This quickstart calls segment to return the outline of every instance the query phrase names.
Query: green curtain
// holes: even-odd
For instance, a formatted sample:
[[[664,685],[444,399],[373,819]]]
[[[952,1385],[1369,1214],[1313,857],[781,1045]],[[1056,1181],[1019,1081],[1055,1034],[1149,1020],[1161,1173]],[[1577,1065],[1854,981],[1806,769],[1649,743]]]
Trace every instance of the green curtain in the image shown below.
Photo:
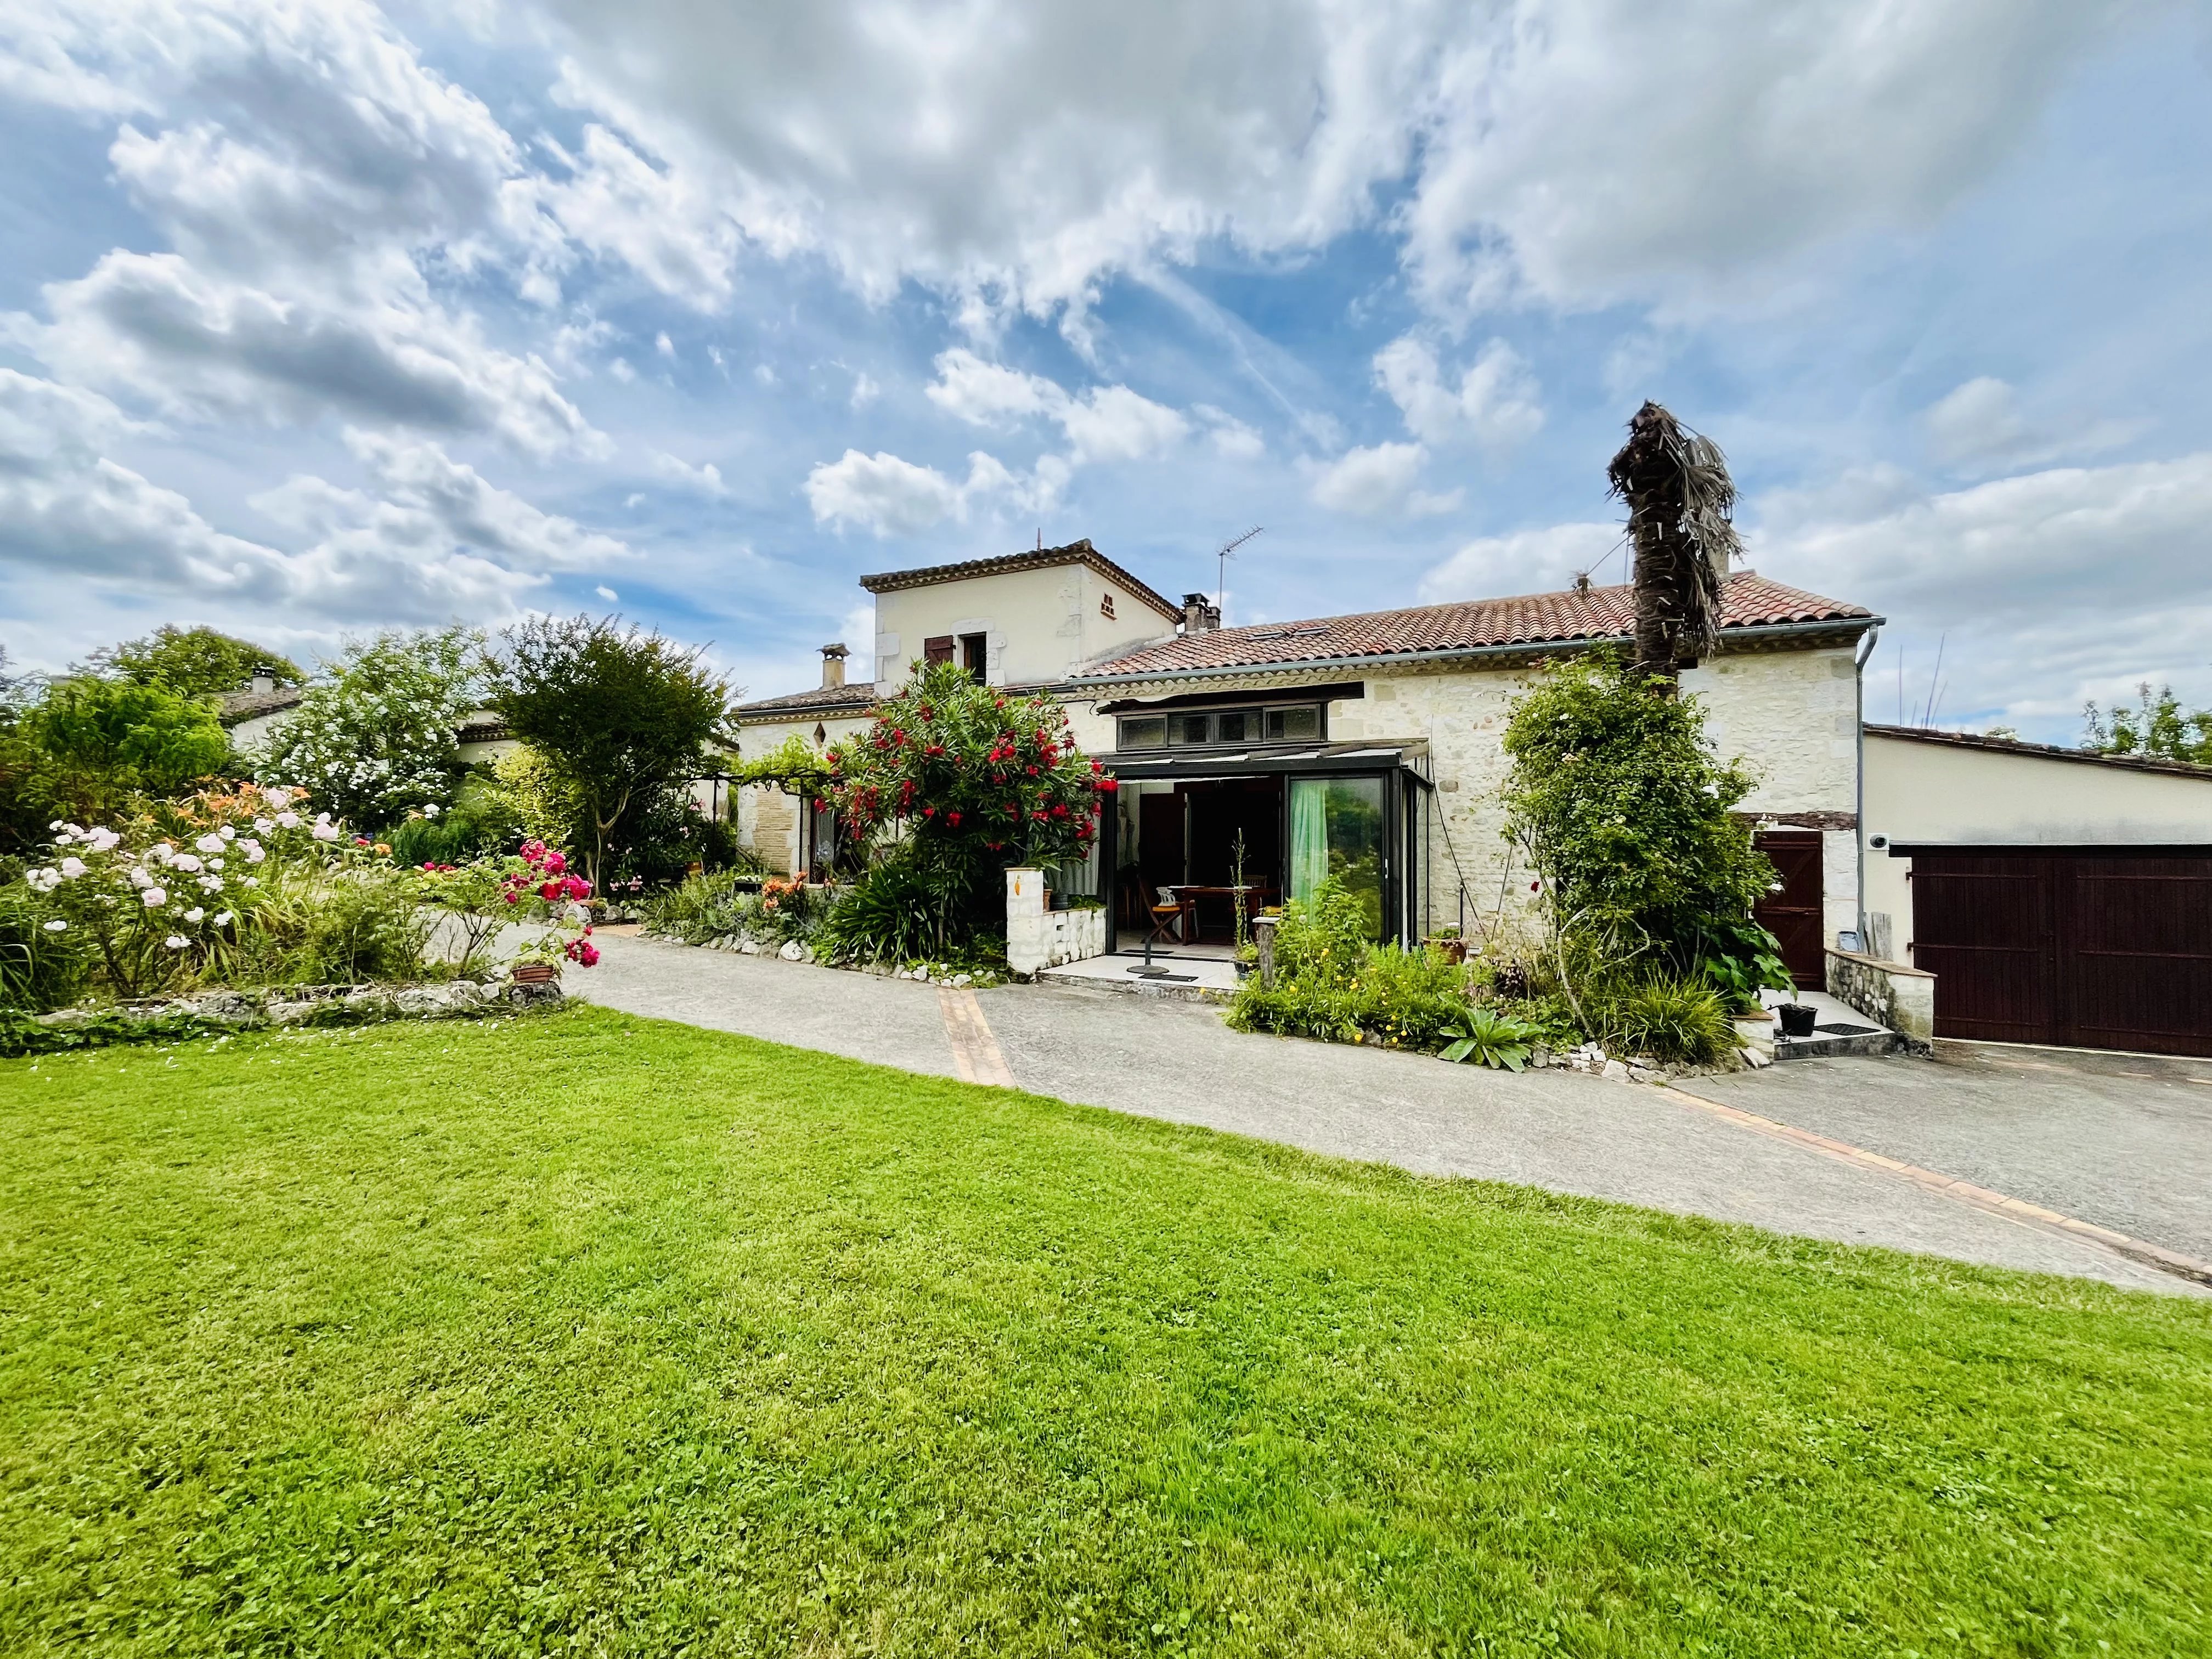
[[[1291,781],[1290,872],[1290,897],[1302,901],[1309,899],[1329,873],[1327,813],[1328,783],[1325,780],[1297,779]]]

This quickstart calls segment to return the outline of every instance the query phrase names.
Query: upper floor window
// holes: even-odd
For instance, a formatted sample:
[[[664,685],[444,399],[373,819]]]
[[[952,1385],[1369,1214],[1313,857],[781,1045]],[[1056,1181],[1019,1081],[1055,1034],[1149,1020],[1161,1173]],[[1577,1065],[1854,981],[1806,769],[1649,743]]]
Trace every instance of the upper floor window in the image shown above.
[[[924,641],[924,661],[929,665],[957,663],[979,684],[988,679],[988,635],[982,633],[957,635],[933,636]]]
[[[1273,707],[1255,707],[1122,716],[1118,721],[1117,748],[1121,750],[1318,740],[1324,733],[1323,707],[1316,702]]]

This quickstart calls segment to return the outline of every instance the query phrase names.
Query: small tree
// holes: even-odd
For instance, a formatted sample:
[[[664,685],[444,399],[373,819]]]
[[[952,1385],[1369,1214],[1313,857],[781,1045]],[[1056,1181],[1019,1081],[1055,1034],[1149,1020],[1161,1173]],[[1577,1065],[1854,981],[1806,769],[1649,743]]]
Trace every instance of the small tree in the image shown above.
[[[23,787],[28,797],[67,819],[87,819],[128,811],[135,797],[168,797],[187,792],[225,769],[231,757],[229,743],[208,699],[179,695],[162,686],[81,678],[59,683],[24,714],[21,724],[27,767]]]
[[[451,805],[465,769],[458,755],[457,732],[462,720],[480,703],[479,634],[460,627],[409,633],[388,632],[352,645],[309,689],[300,706],[252,756],[256,777],[264,783],[303,785],[338,816],[365,831],[404,820],[410,811]]]
[[[85,671],[99,677],[147,685],[158,684],[187,696],[218,694],[243,689],[256,677],[268,677],[281,684],[300,685],[307,675],[289,658],[261,646],[203,626],[184,630],[170,623],[143,638],[104,647],[92,653]]]
[[[659,634],[606,618],[537,619],[506,631],[506,648],[497,666],[492,704],[516,736],[534,747],[573,787],[580,806],[588,878],[602,887],[607,849],[625,817],[698,774],[724,721],[730,690],[699,659],[698,650],[678,646]]]
[[[1565,980],[1571,945],[1584,957],[1583,971],[1614,969],[1637,962],[1678,973],[1712,972],[1711,963],[1750,965],[1753,983],[1776,981],[1771,938],[1752,920],[1752,908],[1776,877],[1753,842],[1750,825],[1731,812],[1755,783],[1739,763],[1720,761],[1705,738],[1700,699],[1653,696],[1651,679],[1627,667],[1615,653],[1595,652],[1551,667],[1514,706],[1504,743],[1514,766],[1505,794],[1508,836],[1519,844],[1540,878]]]
[[[1101,799],[1115,787],[1097,763],[1083,757],[1057,702],[1047,696],[1012,696],[979,684],[957,667],[937,665],[921,668],[914,681],[883,704],[869,732],[830,748],[823,797],[837,810],[850,833],[896,845],[934,896],[941,915],[979,922],[989,913],[996,873],[1013,866],[1047,866],[1085,856],[1095,839]]]
[[[2139,707],[2131,709],[2124,703],[2115,703],[2107,720],[2093,700],[2086,704],[2084,747],[2100,753],[2123,755],[2135,754],[2212,767],[2212,708],[2185,711],[2170,685],[2161,686],[2154,696],[2148,681],[2138,685]]]

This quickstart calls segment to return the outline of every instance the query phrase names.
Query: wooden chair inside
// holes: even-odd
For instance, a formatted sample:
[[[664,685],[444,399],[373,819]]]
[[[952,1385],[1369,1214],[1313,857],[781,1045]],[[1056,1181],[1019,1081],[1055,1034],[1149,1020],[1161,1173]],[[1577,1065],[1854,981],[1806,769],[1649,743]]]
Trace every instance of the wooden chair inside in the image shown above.
[[[1152,923],[1146,943],[1188,944],[1195,925],[1195,908],[1194,901],[1178,895],[1174,889],[1162,889],[1160,899],[1150,907]]]

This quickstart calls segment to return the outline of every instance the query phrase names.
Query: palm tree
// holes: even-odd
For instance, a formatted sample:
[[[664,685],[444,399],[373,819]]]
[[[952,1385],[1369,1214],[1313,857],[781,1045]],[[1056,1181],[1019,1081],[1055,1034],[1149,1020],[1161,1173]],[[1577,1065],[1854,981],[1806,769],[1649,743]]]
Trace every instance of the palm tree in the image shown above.
[[[1660,682],[1660,695],[1673,696],[1680,670],[1694,665],[1714,648],[1719,622],[1720,587],[1741,547],[1730,520],[1736,494],[1723,453],[1712,441],[1685,427],[1664,407],[1647,400],[1629,422],[1630,437],[1608,465],[1609,493],[1623,500],[1629,510],[1628,529],[1635,548],[1635,667],[1640,676]]]

